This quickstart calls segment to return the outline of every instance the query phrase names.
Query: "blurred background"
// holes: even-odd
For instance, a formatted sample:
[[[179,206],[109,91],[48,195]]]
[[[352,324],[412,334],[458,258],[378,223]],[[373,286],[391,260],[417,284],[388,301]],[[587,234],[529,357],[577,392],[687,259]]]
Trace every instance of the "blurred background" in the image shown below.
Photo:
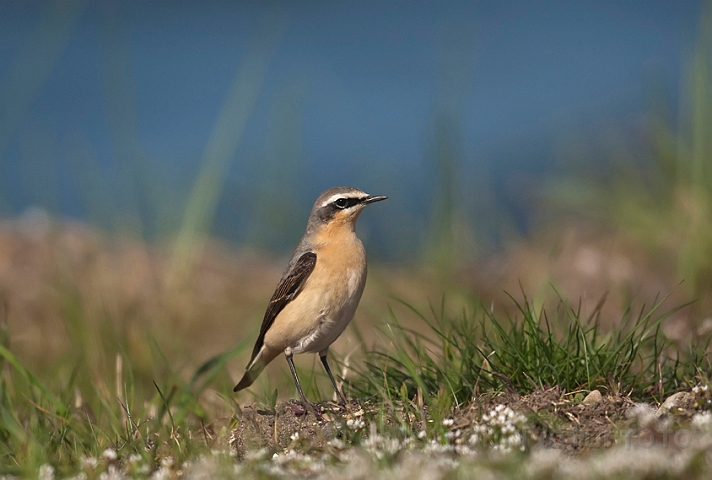
[[[425,309],[445,296],[455,312],[474,302],[506,304],[504,291],[543,303],[556,291],[592,312],[604,297],[605,320],[614,324],[628,307],[670,294],[671,305],[698,300],[673,318],[668,334],[683,342],[710,329],[712,321],[712,19],[709,1],[487,2],[93,2],[74,0],[45,2],[0,0],[0,298],[5,306],[3,321],[12,345],[31,365],[56,370],[88,361],[95,386],[114,365],[117,353],[130,359],[136,376],[158,375],[163,361],[176,371],[187,370],[241,342],[253,342],[265,306],[320,191],[347,184],[390,198],[365,212],[358,227],[371,259],[371,275],[356,324],[383,324],[399,298]],[[363,337],[353,328],[336,352],[348,358]],[[251,345],[244,345],[229,372],[238,379]]]

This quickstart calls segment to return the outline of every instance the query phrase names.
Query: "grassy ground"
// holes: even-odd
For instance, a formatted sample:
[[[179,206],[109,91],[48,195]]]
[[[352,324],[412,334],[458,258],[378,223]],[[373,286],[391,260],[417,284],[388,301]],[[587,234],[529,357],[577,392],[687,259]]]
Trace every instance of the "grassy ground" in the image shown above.
[[[345,410],[330,404],[331,388],[313,357],[300,358],[298,365],[309,398],[322,400],[322,423],[288,400],[296,394],[284,362],[278,359],[247,394],[232,395],[233,383],[243,369],[265,305],[282,267],[254,252],[237,252],[225,245],[211,244],[191,276],[176,281],[162,251],[128,240],[110,239],[79,225],[11,224],[0,229],[0,294],[4,307],[0,324],[0,475],[28,478],[266,478],[303,475],[313,476],[446,478],[488,473],[495,478],[543,478],[579,476],[586,478],[705,478],[709,471],[706,459],[712,451],[706,331],[694,304],[680,309],[680,298],[658,298],[643,291],[635,298],[595,291],[570,292],[581,274],[575,260],[567,273],[552,267],[547,296],[524,283],[510,297],[485,294],[494,289],[491,277],[485,288],[478,287],[477,276],[461,270],[448,279],[443,273],[374,268],[355,323],[333,347],[333,365],[351,402]],[[577,257],[597,245],[589,241],[559,250],[557,258]],[[531,266],[514,249],[521,269]]]

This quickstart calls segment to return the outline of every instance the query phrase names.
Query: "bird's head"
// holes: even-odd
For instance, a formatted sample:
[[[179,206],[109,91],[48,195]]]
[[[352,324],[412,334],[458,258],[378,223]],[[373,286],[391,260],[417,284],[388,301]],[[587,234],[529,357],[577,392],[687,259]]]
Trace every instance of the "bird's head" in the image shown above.
[[[334,227],[348,227],[353,228],[360,213],[366,205],[383,200],[388,198],[385,196],[373,196],[353,187],[336,187],[325,191],[318,197],[313,207],[310,217],[310,225],[316,227],[328,225]]]

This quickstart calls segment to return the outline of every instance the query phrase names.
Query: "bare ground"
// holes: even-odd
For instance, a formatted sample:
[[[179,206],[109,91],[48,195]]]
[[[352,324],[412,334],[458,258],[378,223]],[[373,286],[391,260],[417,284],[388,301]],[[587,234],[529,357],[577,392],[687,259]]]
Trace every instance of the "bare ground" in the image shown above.
[[[452,412],[447,429],[453,432],[470,430],[482,421],[483,416],[499,405],[505,405],[527,418],[523,429],[526,434],[525,445],[530,448],[535,446],[557,449],[565,453],[575,455],[628,442],[660,443],[698,412],[701,400],[692,393],[683,392],[670,396],[662,405],[637,403],[627,396],[599,394],[565,393],[556,387],[521,395],[511,392],[481,395],[467,407]],[[229,443],[240,459],[252,449],[265,449],[277,452],[291,447],[296,437],[304,451],[318,451],[328,447],[329,440],[342,437],[347,421],[361,418],[367,431],[369,422],[384,421],[396,428],[409,413],[398,409],[385,412],[383,402],[376,399],[364,401],[353,400],[345,410],[329,403],[319,404],[323,419],[319,421],[293,401],[279,403],[274,410],[256,404],[243,407]],[[420,419],[411,424],[415,432],[425,428]]]

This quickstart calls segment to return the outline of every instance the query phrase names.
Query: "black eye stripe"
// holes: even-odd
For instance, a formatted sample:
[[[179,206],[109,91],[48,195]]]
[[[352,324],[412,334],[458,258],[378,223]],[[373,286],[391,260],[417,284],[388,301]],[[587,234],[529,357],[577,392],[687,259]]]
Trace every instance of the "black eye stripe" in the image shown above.
[[[359,203],[360,203],[361,200],[357,198],[347,198],[343,197],[336,199],[333,203],[333,205],[340,209],[344,209],[349,208]]]

